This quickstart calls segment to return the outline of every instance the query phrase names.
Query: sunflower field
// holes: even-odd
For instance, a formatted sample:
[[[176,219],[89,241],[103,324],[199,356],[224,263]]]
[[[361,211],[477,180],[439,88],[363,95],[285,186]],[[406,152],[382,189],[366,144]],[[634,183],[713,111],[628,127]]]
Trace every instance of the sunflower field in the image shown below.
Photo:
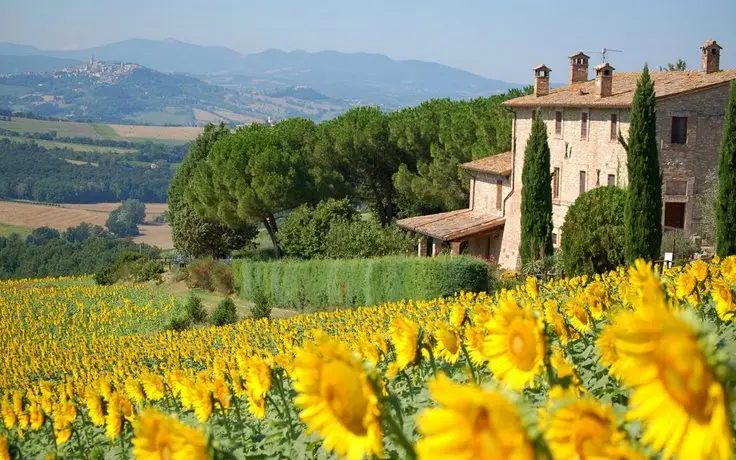
[[[230,326],[196,328],[179,332],[162,329],[176,302],[139,286],[94,286],[84,279],[0,281],[0,458],[287,459],[333,458],[514,459],[539,458],[638,459],[643,458],[724,459],[733,457],[736,334],[735,319],[736,257],[661,270],[642,261],[602,276],[560,279],[539,283],[531,277],[495,294],[465,294],[429,301],[402,301],[377,306],[301,315],[285,320],[245,320]]]

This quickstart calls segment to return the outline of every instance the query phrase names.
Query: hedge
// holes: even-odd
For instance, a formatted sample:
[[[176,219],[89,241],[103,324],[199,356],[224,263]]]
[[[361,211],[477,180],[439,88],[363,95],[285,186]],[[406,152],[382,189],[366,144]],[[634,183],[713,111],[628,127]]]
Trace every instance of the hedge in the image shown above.
[[[302,261],[288,260],[263,262],[242,260],[236,261],[234,272],[239,279],[236,283],[241,297],[252,301],[260,291],[273,306],[303,311],[321,310],[333,307],[353,307],[363,305],[373,305],[404,299],[427,299],[452,295],[462,290],[477,292],[488,290],[488,267],[484,262],[470,257],[439,257],[429,258],[392,256],[382,258]]]

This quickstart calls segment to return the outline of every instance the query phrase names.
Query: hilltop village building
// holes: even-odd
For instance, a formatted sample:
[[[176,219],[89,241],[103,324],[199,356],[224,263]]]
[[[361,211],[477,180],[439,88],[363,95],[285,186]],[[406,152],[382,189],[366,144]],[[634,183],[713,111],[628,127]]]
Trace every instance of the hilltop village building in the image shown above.
[[[553,244],[559,248],[562,227],[568,208],[580,194],[595,187],[611,185],[627,187],[626,152],[618,140],[619,133],[628,139],[629,115],[639,73],[618,73],[610,63],[603,63],[595,67],[595,79],[589,80],[589,56],[579,52],[569,56],[569,85],[550,90],[550,70],[545,64],[534,68],[534,93],[504,103],[514,113],[511,151],[463,164],[462,168],[470,175],[470,196],[468,209],[399,220],[398,225],[421,235],[418,246],[419,256],[435,255],[447,244],[452,254],[464,253],[495,261],[503,268],[516,269],[519,265],[521,190],[525,147],[530,134],[534,111],[539,108],[548,130],[553,204]],[[691,234],[697,233],[703,213],[702,195],[705,191],[707,172],[716,168],[730,81],[736,79],[736,69],[720,70],[721,45],[710,39],[702,45],[701,71],[652,72],[656,95],[657,139],[663,183],[663,201],[662,224],[665,230],[676,229]]]

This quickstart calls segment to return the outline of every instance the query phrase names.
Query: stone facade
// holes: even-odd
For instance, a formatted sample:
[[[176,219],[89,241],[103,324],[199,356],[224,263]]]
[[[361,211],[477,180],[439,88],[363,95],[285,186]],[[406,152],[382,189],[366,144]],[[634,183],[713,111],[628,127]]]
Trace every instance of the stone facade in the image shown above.
[[[706,189],[706,179],[709,171],[717,167],[718,153],[723,124],[723,117],[728,99],[728,84],[659,99],[656,103],[658,143],[663,184],[663,224],[672,214],[684,213],[682,230],[690,234],[698,232],[698,225],[702,217],[702,197]],[[553,220],[555,247],[559,246],[562,226],[568,209],[582,191],[611,183],[624,188],[627,184],[626,152],[613,135],[619,130],[624,138],[628,138],[629,120],[629,108],[542,108],[548,133],[551,156],[551,173],[560,175],[553,182]],[[521,175],[524,158],[524,149],[531,130],[533,108],[516,108],[513,131],[513,172],[509,188],[511,192],[506,207],[506,219],[499,263],[506,268],[519,268],[521,186]],[[672,144],[673,117],[687,117],[686,140],[684,144]],[[582,118],[587,112],[587,136],[583,136]],[[561,124],[557,121],[559,116],[555,112],[561,112]],[[617,127],[612,129],[614,115]]]

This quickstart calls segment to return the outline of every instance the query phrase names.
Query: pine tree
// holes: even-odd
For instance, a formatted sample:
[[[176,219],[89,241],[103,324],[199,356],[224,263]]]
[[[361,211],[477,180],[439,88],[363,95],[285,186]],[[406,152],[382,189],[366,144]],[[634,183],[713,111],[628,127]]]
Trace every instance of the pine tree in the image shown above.
[[[552,254],[552,199],[550,169],[550,152],[545,124],[542,119],[541,112],[537,111],[534,117],[531,133],[526,145],[522,177],[521,226],[521,236],[520,253],[523,265],[543,258]]]
[[[658,259],[660,255],[662,232],[661,220],[662,206],[661,177],[656,135],[655,90],[646,64],[637,83],[633,100],[630,118],[629,139],[628,144],[622,142],[627,149],[628,183],[628,193],[625,211],[625,251],[627,263],[631,263],[638,258],[653,260]]]
[[[736,254],[736,81],[732,81],[730,87],[730,93],[728,105],[725,114],[723,135],[721,141],[719,156],[718,187],[717,218],[717,235],[716,248],[718,256],[724,257],[730,255]]]

